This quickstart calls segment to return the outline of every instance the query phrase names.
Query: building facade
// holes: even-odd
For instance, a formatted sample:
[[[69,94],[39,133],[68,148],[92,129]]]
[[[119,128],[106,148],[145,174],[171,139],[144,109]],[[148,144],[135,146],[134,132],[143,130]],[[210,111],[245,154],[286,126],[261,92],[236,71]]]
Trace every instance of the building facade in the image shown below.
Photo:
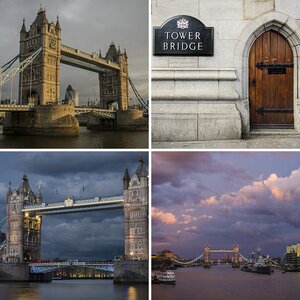
[[[124,186],[124,195],[125,239],[125,258],[131,260],[148,260],[148,173],[142,158],[140,158],[138,167],[131,177],[126,168],[123,180]]]
[[[156,36],[153,29],[152,84],[152,119],[153,141],[160,142],[238,139],[248,136],[257,129],[264,131],[276,129],[292,129],[294,133],[300,133],[300,116],[299,103],[300,81],[299,77],[300,35],[300,3],[296,0],[229,0],[225,1],[219,0],[152,0],[152,23],[155,28],[164,28],[171,18],[179,23],[174,23],[176,34],[165,30],[165,38],[173,43],[165,43],[165,50],[175,50],[170,54],[155,53]],[[205,55],[186,55],[182,54],[187,46],[182,38],[186,33],[189,38],[198,38],[197,49],[201,51],[205,44],[205,35],[188,35],[192,28],[187,21],[189,17],[198,19],[205,28],[212,28],[213,52]],[[194,44],[190,44],[187,51],[192,52]],[[180,56],[175,53],[181,52]]]
[[[6,252],[4,256],[4,261],[9,262],[18,262],[20,263],[32,260],[40,259],[41,251],[41,234],[42,216],[34,216],[29,213],[24,214],[22,211],[24,205],[33,204],[40,204],[42,200],[41,190],[35,195],[30,186],[27,176],[25,174],[18,189],[12,189],[10,185],[7,194],[7,227],[6,248]]]
[[[296,267],[300,268],[300,244],[298,243],[299,244],[291,245],[286,247],[286,256],[287,264]]]

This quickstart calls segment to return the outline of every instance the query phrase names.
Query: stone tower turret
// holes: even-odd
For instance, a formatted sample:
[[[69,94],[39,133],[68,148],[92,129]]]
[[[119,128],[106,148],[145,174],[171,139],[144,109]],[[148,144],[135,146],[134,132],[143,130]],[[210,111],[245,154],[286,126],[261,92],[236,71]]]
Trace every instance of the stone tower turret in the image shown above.
[[[125,225],[125,257],[128,259],[133,259],[144,260],[148,259],[148,172],[141,157],[138,167],[131,177],[129,175],[127,170],[125,170],[124,181],[124,203]]]
[[[7,236],[5,260],[8,262],[22,262],[40,258],[41,241],[41,237],[40,233],[41,229],[42,217],[29,213],[23,213],[22,210],[27,204],[40,204],[41,198],[35,196],[35,195],[31,189],[26,173],[22,178],[22,180],[19,189],[12,190],[10,184],[7,194]]]
[[[58,19],[55,26],[54,22],[49,23],[47,18],[45,9],[40,8],[35,19],[27,32],[24,20],[20,35],[20,62],[21,62],[41,47],[42,47],[42,51],[36,59],[24,71],[20,73],[19,86],[19,103],[25,104],[30,103],[36,105],[54,104],[58,103],[60,92],[60,60],[61,30]]]
[[[105,109],[109,109],[113,103],[117,103],[119,110],[128,110],[128,60],[127,56],[126,51],[122,52],[116,48],[115,44],[112,42],[106,54],[105,59],[113,62],[119,64],[121,70],[117,71],[106,70],[104,73],[99,73],[100,97],[100,103],[101,107]]]

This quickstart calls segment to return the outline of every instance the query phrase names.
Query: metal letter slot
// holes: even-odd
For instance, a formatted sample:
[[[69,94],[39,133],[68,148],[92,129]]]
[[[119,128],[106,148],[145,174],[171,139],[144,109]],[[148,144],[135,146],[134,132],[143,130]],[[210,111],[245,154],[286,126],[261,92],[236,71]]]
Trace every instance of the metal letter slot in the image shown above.
[[[258,62],[255,67],[261,70],[267,69],[268,70],[268,74],[286,74],[286,68],[293,68],[294,66],[294,64],[269,64],[262,62]]]
[[[266,113],[293,113],[293,108],[285,108],[287,109],[281,108],[278,109],[274,108],[270,108],[258,107],[256,110],[256,112],[261,114]]]

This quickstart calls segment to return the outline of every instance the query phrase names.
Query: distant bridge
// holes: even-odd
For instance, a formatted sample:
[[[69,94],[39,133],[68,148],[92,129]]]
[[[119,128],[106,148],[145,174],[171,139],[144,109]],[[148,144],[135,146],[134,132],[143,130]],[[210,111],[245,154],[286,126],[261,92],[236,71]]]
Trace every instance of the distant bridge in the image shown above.
[[[52,272],[58,269],[72,267],[88,268],[92,269],[105,271],[113,273],[114,271],[114,263],[108,262],[110,263],[94,262],[48,262],[46,263],[30,263],[29,265],[31,274],[47,273]]]
[[[26,205],[23,207],[22,212],[26,213],[34,213],[37,215],[43,215],[64,214],[69,213],[89,211],[111,209],[118,209],[123,207],[124,203],[124,196],[97,197],[90,199],[73,200],[69,195],[64,202],[46,203]]]

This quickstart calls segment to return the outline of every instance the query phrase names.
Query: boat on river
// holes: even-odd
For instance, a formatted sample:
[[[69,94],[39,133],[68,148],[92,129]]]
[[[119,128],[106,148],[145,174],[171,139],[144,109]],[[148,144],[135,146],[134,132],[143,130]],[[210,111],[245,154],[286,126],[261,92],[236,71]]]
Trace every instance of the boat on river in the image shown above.
[[[160,271],[152,276],[152,283],[154,283],[175,284],[176,282],[175,275],[174,271],[170,270],[162,270],[164,271]]]
[[[253,252],[252,255],[252,256],[251,260],[250,260],[242,266],[241,270],[247,272],[257,273],[264,274],[269,274],[273,273],[273,272],[272,268],[268,265],[267,265],[266,261],[268,260],[268,257],[264,258],[260,253],[261,249],[260,250],[258,246],[256,257],[253,256]]]

